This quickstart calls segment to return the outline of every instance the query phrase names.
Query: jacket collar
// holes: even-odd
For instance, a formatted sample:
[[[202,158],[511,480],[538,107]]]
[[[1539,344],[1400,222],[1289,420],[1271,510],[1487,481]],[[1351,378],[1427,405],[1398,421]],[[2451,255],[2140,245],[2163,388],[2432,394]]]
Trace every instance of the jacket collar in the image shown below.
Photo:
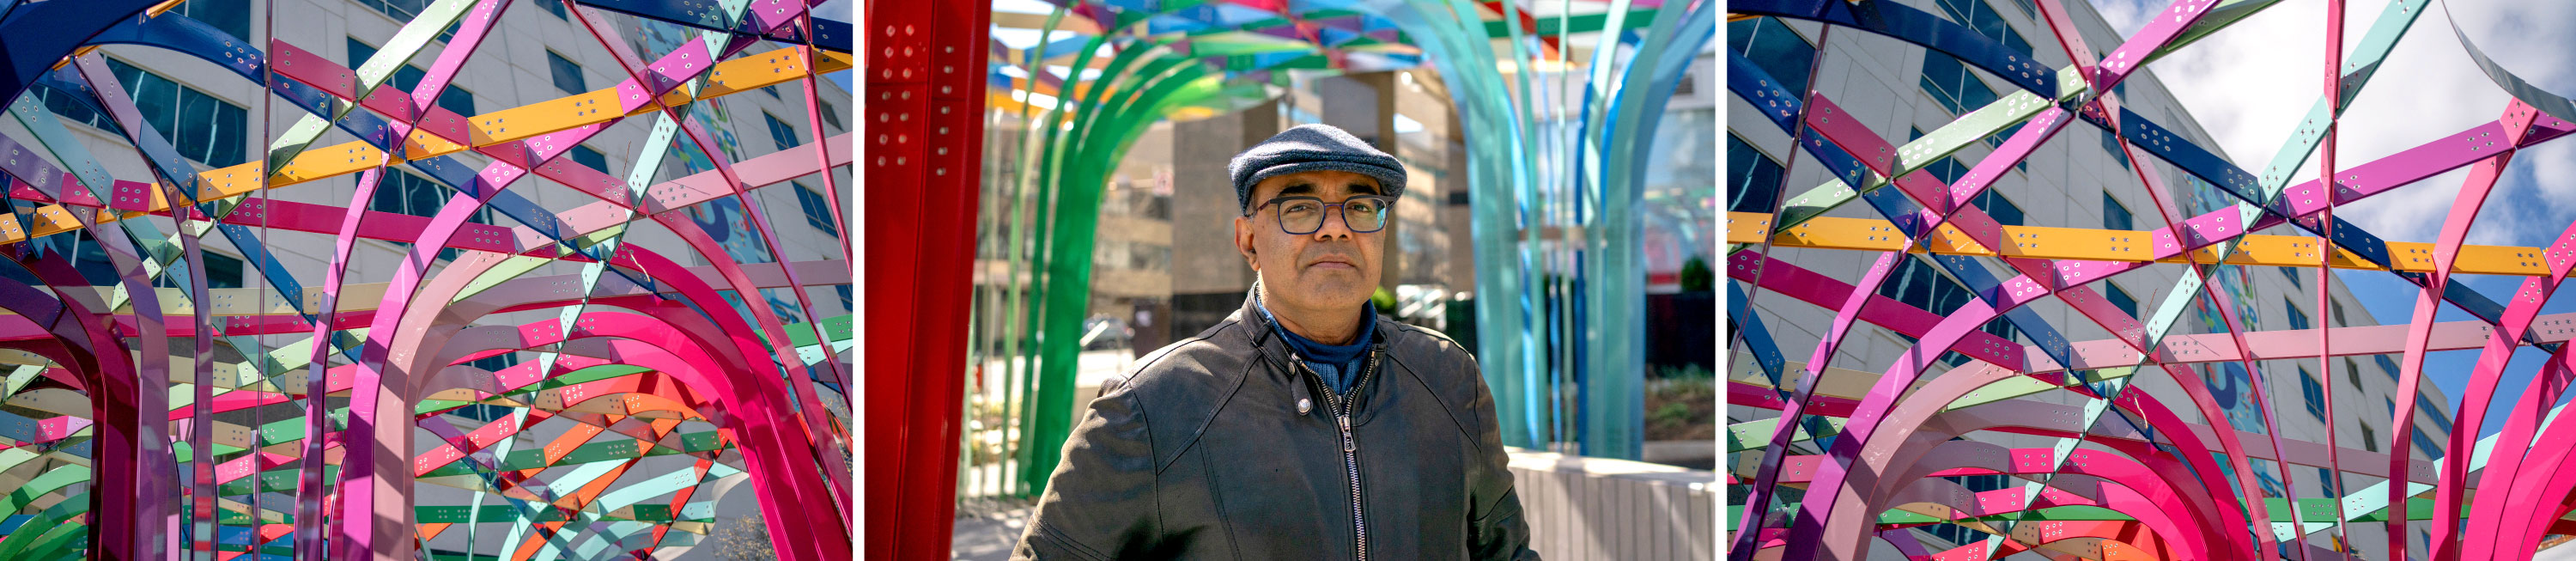
[[[1318,411],[1323,407],[1323,398],[1311,394],[1303,369],[1296,364],[1297,357],[1285,338],[1286,331],[1259,308],[1262,281],[1256,278],[1235,318],[1254,327],[1251,343],[1254,352],[1279,383],[1287,384],[1295,397],[1313,400]],[[1373,330],[1378,334],[1368,351],[1371,355],[1382,355],[1389,347],[1389,342],[1395,335],[1393,321],[1383,314],[1375,315]],[[1371,401],[1370,392],[1365,388],[1354,386],[1355,407]],[[1363,414],[1354,423],[1364,424],[1366,419],[1374,417],[1372,408],[1359,407]],[[1363,378],[1384,378],[1386,373],[1380,372],[1378,376]],[[1384,369],[1389,366],[1381,362],[1376,368]]]
[[[1236,317],[1248,324],[1258,326],[1253,331],[1252,346],[1261,359],[1275,366],[1287,367],[1294,358],[1292,350],[1284,337],[1284,329],[1261,310],[1261,293],[1262,281],[1256,278],[1249,290]],[[1294,370],[1286,368],[1288,374],[1294,379]]]

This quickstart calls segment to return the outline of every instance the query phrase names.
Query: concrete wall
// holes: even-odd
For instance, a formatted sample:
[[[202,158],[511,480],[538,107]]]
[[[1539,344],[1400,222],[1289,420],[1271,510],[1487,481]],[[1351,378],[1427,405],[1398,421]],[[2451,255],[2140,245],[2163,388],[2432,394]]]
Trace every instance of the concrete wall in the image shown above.
[[[1510,471],[1531,535],[1531,548],[1548,560],[1706,560],[1717,558],[1716,473],[1642,462],[1577,456],[1510,448]]]
[[[1205,119],[1174,123],[1172,222],[1172,331],[1174,338],[1187,338],[1217,323],[1241,306],[1255,276],[1234,245],[1234,218],[1243,214],[1226,165],[1236,153],[1283,130],[1276,101]]]

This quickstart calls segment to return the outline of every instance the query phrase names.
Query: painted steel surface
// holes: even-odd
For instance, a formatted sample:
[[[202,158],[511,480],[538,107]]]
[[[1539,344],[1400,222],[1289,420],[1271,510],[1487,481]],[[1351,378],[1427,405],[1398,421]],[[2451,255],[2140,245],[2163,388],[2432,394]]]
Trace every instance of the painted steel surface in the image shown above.
[[[714,522],[717,496],[749,482],[783,560],[850,559],[857,512],[849,467],[851,377],[838,355],[852,347],[852,316],[820,306],[807,292],[850,283],[848,227],[836,195],[856,135],[812,135],[802,145],[651,181],[672,141],[715,155],[708,132],[672,117],[710,99],[769,87],[800,88],[810,130],[821,131],[826,106],[813,80],[854,66],[853,27],[811,18],[812,1],[732,1],[715,10],[680,2],[572,2],[563,8],[617,58],[628,79],[612,88],[467,117],[435,105],[509,7],[510,0],[443,0],[428,4],[355,70],[278,39],[261,48],[150,3],[37,3],[10,9],[0,25],[13,76],[0,87],[30,138],[0,138],[14,211],[0,226],[0,250],[39,285],[0,279],[1,395],[18,407],[0,414],[0,465],[41,474],[13,485],[0,505],[0,558],[412,559],[429,540],[463,533],[469,542],[500,542],[501,558],[628,558],[698,544]],[[198,171],[155,131],[91,45],[188,53],[258,84],[300,112],[259,159]],[[821,174],[839,253],[791,263],[754,191]],[[27,88],[105,115],[151,174],[114,178]],[[628,116],[658,118],[666,127],[624,181],[560,156]],[[741,263],[685,213],[731,199],[748,209],[770,263]],[[393,174],[416,174],[457,192],[430,217],[369,211],[377,186]],[[596,20],[604,9],[698,31],[701,37],[672,52],[639,53]],[[339,241],[322,271],[292,271],[273,254],[270,232],[334,235]],[[261,288],[209,288],[202,238],[211,232],[242,253]],[[388,283],[350,283],[349,268],[361,238],[407,246]],[[271,200],[269,190],[349,179],[360,185],[346,206]],[[548,179],[600,200],[552,210],[507,189],[530,178]],[[94,288],[63,250],[74,235],[107,255],[117,282]],[[414,88],[396,88],[391,78],[451,25],[457,28]],[[624,242],[644,218],[678,235],[687,247],[650,248]],[[471,490],[473,505],[422,504],[420,484]],[[515,325],[491,314],[550,311],[556,318]],[[643,469],[652,456],[688,456],[681,470]],[[793,318],[777,313],[762,290],[786,291]],[[360,140],[325,147],[317,141],[335,127]],[[538,431],[563,434],[538,450],[519,442]],[[572,264],[579,274],[539,276],[552,263]],[[467,151],[488,162],[478,170],[451,156]],[[240,414],[299,413],[238,424]],[[486,362],[528,352],[540,360]],[[494,213],[518,224],[480,224]]]
[[[1831,180],[1768,211],[1728,214],[1731,344],[1742,362],[1727,389],[1734,403],[1780,413],[1729,428],[1728,449],[1739,459],[1728,482],[1743,489],[1728,553],[1733,558],[1859,559],[1881,540],[1908,558],[1991,559],[2042,548],[2052,556],[2220,559],[2405,557],[2411,537],[2428,537],[2428,559],[2528,559],[2571,507],[2576,477],[2561,467],[2576,432],[2553,413],[2569,376],[2568,318],[2539,313],[2576,262],[2576,227],[2542,248],[2466,245],[2474,219],[2518,151],[2576,132],[2576,102],[2538,88],[2491,59],[2453,25],[2475,64],[2513,98],[2496,121],[2357,165],[2333,161],[2337,120],[2431,1],[2391,1],[2355,45],[2344,44],[2342,1],[2329,1],[2326,79],[2315,105],[2260,175],[2122,106],[2112,87],[2160,57],[2273,4],[2262,0],[2174,2],[2098,59],[2075,33],[2059,0],[2037,1],[2039,14],[2076,64],[2048,73],[1968,29],[1890,2],[1730,1],[1730,16],[1803,19],[1894,39],[1959,58],[2022,88],[1902,146],[1851,118],[1821,92],[1791,92],[1742,55],[1730,53],[1727,86],[1826,168]],[[2256,374],[2257,427],[2231,426],[2193,365],[2234,365],[2259,373],[2253,361],[2311,359],[2325,364],[2329,412],[2337,356],[2395,354],[2396,395],[2417,394],[2429,352],[2475,348],[2480,354],[2447,439],[2435,450],[2414,450],[2416,399],[2393,399],[2391,430],[2367,437],[2329,432],[2323,444],[2283,438]],[[2038,143],[2078,121],[2107,131],[2127,158],[2164,163],[2238,201],[2231,207],[2191,217],[2153,166],[2133,166],[2167,227],[2139,230],[2005,226],[1969,203]],[[2255,331],[2216,281],[2218,272],[2248,266],[2311,269],[2319,290],[2330,290],[2329,269],[2387,272],[2416,287],[2415,316],[2405,325]],[[2335,208],[2464,168],[2468,173],[2434,243],[2388,242],[2332,215]],[[1834,313],[1806,362],[1790,362],[1752,305],[1766,290]],[[1924,258],[1976,295],[1957,310],[1923,310],[1876,294],[1898,263]],[[2173,262],[2190,271],[2141,316],[2113,307],[2086,284]],[[1917,341],[1892,364],[1833,364],[1839,344],[1864,323]],[[1852,283],[1781,260],[1782,249],[1870,251],[1880,257]],[[2257,491],[2255,458],[2296,482],[2293,466],[2324,469],[2336,497],[2301,498],[2291,484],[2276,499]],[[2055,297],[2114,338],[2067,342],[2027,305]],[[2026,123],[1950,185],[1922,170],[1973,142]],[[2131,386],[2151,366],[2175,380],[2197,415],[2186,416]],[[1932,552],[1903,529],[1929,524],[1958,524],[1982,539]],[[2494,437],[2480,438],[2494,393],[2509,382],[2528,385]],[[2453,280],[2460,273],[2527,277],[2509,298],[2491,298]],[[2534,380],[2505,376],[2512,354],[2528,345],[2551,355]],[[2012,449],[1955,438],[1981,431],[2037,436],[2053,445]],[[1944,477],[2009,474],[2005,488],[1975,494]],[[2189,309],[2214,308],[2207,335],[2173,333]],[[2354,523],[2380,526],[2387,543],[2356,547],[2343,532]],[[1883,220],[1822,216],[1852,200],[1866,201]],[[1981,333],[1989,321],[2010,321],[2030,344]],[[2322,159],[2320,176],[2304,182],[2293,176],[2312,155]],[[2434,311],[2448,305],[2469,313],[2469,321],[2437,322]],[[2356,490],[2343,485],[2351,477],[2398,478]],[[1951,351],[1970,360],[1946,371],[1933,361]],[[2304,235],[2250,235],[2283,224]],[[1998,260],[2017,275],[2004,279],[1987,270]]]

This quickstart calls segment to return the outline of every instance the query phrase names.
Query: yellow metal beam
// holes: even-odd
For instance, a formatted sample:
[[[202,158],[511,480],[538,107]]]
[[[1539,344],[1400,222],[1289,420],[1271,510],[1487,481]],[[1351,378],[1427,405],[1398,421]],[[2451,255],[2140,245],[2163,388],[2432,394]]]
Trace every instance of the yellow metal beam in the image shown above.
[[[1944,224],[1913,252],[2048,259],[2140,262],[2149,260],[2153,231],[2139,231],[2021,226],[2002,226],[2005,238],[2014,245],[1999,252],[1978,245],[1952,225]],[[1905,237],[1887,220],[1818,217],[1773,236],[1775,246],[1876,251],[1892,251],[1901,247]],[[2463,245],[2455,266],[2455,273],[2530,276],[2548,275],[2542,247]],[[2318,260],[2315,238],[2307,236],[2245,235],[2237,250],[2226,262],[2235,265],[2315,268]],[[2386,242],[2395,270],[2407,272],[2432,272],[2435,244],[2415,242]],[[1772,216],[1760,213],[1730,212],[1727,218],[1727,243],[1761,243],[1764,232],[1771,228]],[[2333,265],[2337,269],[2387,270],[2347,250],[2338,250]],[[2219,258],[2213,248],[2204,248],[2192,256],[2206,264]],[[2186,263],[2180,255],[2159,260],[2166,263]]]
[[[610,88],[468,117],[471,147],[488,146],[656,111],[651,105],[623,114],[602,110],[616,107],[616,90]],[[739,93],[807,77],[802,54],[792,47],[719,62],[709,76],[709,85],[695,98],[682,89],[664,95],[664,103],[675,104]],[[305,151],[268,180],[270,189],[349,174],[374,167],[386,154],[361,140]],[[259,161],[201,172],[201,199],[187,204],[241,196],[259,189]],[[30,232],[0,220],[0,245],[78,229],[80,224],[71,213],[81,208],[56,204],[36,209]],[[417,129],[406,140],[402,161],[422,159],[463,151],[470,148]],[[816,64],[823,73],[853,68],[852,54],[817,50]],[[147,213],[99,210],[98,223],[143,216]],[[151,191],[153,211],[164,211],[172,207],[157,184]]]

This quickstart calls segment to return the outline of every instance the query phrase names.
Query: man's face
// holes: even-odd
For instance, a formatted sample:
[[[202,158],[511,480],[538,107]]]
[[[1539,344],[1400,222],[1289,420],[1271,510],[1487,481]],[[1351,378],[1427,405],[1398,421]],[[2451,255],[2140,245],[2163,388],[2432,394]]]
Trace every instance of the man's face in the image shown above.
[[[1354,232],[1346,221],[1345,206],[1322,207],[1322,222],[1311,234],[1288,234],[1299,225],[1282,228],[1281,213],[1297,207],[1289,204],[1271,204],[1280,197],[1308,196],[1320,199],[1322,203],[1347,203],[1351,197],[1384,194],[1376,180],[1368,175],[1339,171],[1310,171],[1271,177],[1259,182],[1251,192],[1252,214],[1235,220],[1235,235],[1238,249],[1260,276],[1271,306],[1308,310],[1355,309],[1372,295],[1383,272],[1378,265],[1383,246],[1384,227],[1377,227],[1368,232]]]

